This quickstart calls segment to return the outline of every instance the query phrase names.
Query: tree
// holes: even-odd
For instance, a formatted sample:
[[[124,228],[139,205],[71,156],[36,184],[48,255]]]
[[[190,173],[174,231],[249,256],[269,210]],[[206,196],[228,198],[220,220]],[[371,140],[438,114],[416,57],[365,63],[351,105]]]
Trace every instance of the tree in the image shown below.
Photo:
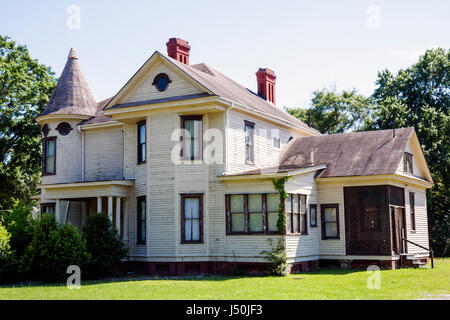
[[[114,273],[116,267],[126,255],[128,251],[124,244],[121,240],[118,232],[114,227],[111,221],[106,213],[100,213],[88,216],[85,226],[83,228],[83,236],[86,241],[87,249],[91,256],[88,271],[90,277],[98,277],[110,275]]]
[[[365,129],[385,129],[394,127],[414,127],[416,131],[436,186],[427,194],[431,245],[438,255],[446,255],[450,254],[450,157],[450,50],[439,49],[427,50],[417,63],[407,69],[401,70],[395,76],[387,70],[380,72],[376,83],[377,87],[373,95],[373,99],[377,105],[372,117],[366,119]]]
[[[36,191],[36,187],[39,181],[39,175],[41,163],[41,136],[39,127],[34,121],[37,115],[43,111],[56,84],[54,75],[48,67],[31,58],[26,46],[18,45],[7,37],[0,35],[0,164],[0,210],[11,209],[14,197],[24,199]]]
[[[371,112],[372,106],[371,99],[358,94],[356,90],[346,91],[339,93],[326,89],[314,91],[310,109],[304,109],[300,108],[287,110],[290,114],[307,123],[311,120],[312,127],[322,133],[327,134],[342,133],[354,130],[359,130],[364,123],[364,117]]]

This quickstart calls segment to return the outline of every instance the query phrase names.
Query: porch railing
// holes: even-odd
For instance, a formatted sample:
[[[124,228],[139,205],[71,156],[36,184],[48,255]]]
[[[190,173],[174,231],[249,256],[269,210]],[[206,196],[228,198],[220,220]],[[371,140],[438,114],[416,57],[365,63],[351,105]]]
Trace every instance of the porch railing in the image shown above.
[[[430,249],[413,242],[405,238],[402,238],[402,240],[414,245],[429,252],[430,254],[431,260],[431,264],[432,270],[434,267],[434,251]]]

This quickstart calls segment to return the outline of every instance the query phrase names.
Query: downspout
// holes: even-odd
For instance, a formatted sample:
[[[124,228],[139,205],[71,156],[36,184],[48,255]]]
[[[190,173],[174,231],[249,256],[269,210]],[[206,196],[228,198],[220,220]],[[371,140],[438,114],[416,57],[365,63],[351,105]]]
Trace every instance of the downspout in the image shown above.
[[[80,182],[85,182],[85,133],[86,132],[82,131],[81,126],[77,126],[77,129],[79,133],[80,133],[82,138],[81,147],[81,179],[82,181]]]

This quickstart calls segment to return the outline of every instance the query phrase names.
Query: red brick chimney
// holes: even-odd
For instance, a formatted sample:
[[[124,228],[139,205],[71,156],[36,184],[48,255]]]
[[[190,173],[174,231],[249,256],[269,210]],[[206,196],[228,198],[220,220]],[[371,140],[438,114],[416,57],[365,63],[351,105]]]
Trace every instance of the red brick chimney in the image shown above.
[[[276,103],[275,94],[275,89],[276,77],[275,73],[271,70],[267,68],[263,69],[264,68],[260,68],[256,74],[257,78],[258,90],[258,95],[262,96],[262,97],[271,102],[274,104]]]
[[[189,61],[190,47],[187,41],[177,38],[170,38],[168,43],[166,44],[167,46],[168,52],[168,56],[181,62],[185,64],[189,65]]]

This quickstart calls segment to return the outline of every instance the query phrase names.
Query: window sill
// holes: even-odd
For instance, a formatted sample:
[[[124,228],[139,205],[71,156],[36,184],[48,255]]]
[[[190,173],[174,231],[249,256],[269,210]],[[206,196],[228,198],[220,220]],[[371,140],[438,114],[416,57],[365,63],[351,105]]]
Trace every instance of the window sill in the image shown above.
[[[204,164],[204,161],[202,160],[182,160],[181,159],[180,164],[185,165],[192,165],[192,164],[196,165],[200,165]]]
[[[179,243],[182,245],[203,245],[204,243],[205,242],[193,241],[183,241]]]
[[[276,233],[229,233],[231,234],[227,234],[227,236],[281,236],[280,234]]]

